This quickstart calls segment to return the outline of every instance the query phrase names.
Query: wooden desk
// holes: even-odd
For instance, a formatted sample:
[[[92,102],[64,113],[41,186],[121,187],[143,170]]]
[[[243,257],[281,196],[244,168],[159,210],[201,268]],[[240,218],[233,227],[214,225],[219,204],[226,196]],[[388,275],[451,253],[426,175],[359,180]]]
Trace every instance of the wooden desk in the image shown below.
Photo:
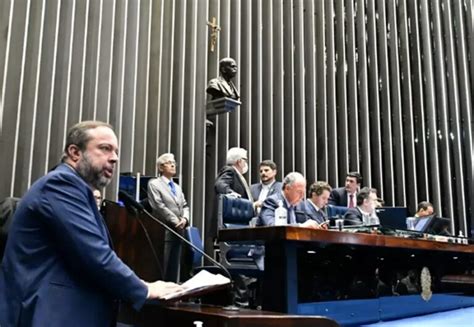
[[[456,308],[474,305],[474,298],[468,289],[450,292],[448,287],[442,283],[442,277],[449,275],[461,275],[474,269],[474,246],[382,235],[308,229],[288,226],[219,230],[219,241],[242,241],[257,240],[265,242],[265,260],[263,308],[267,310],[296,314],[312,314],[328,316],[342,323],[364,323]],[[433,282],[431,286],[434,294],[428,301],[422,300],[419,274],[423,267],[429,268]],[[400,283],[401,279],[410,281],[413,276],[413,285],[403,288]],[[414,285],[414,290],[409,288]]]
[[[289,315],[273,312],[242,309],[238,311],[231,311],[219,306],[203,305],[181,303],[164,307],[150,307],[143,309],[150,312],[147,321],[151,322],[154,321],[154,324],[147,323],[143,326],[194,326],[193,321],[202,321],[204,327],[284,327],[312,327],[316,326],[323,327],[331,327],[340,326],[333,320],[325,317],[313,316],[301,316]]]

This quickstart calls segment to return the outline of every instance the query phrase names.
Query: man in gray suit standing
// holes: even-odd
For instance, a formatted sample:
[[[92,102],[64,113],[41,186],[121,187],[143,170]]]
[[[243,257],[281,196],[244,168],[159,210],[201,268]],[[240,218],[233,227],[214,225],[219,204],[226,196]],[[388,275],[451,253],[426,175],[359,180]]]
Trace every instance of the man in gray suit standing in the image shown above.
[[[165,153],[158,157],[157,162],[157,167],[160,177],[151,180],[148,184],[148,199],[155,215],[176,231],[183,235],[185,227],[189,224],[189,208],[181,188],[178,184],[174,183],[173,178],[176,174],[176,162],[173,153]],[[164,257],[164,280],[169,281],[178,282],[180,273],[180,263],[182,250],[181,241],[174,235],[170,232],[166,230],[165,234]]]
[[[250,188],[253,199],[255,199],[254,206],[257,211],[261,207],[264,200],[269,196],[277,192],[281,191],[282,187],[282,183],[276,181],[277,169],[277,165],[273,161],[269,160],[263,160],[259,165],[260,182],[258,183],[252,184]]]

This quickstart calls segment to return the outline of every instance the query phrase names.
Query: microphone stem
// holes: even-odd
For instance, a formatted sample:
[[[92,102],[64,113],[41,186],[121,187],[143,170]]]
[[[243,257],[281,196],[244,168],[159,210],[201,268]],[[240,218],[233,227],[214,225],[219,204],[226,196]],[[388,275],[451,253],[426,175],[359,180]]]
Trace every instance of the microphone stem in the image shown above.
[[[227,268],[226,268],[221,264],[213,258],[204,252],[204,251],[197,247],[181,235],[166,224],[154,216],[145,209],[142,209],[142,213],[143,211],[149,218],[158,223],[188,245],[194,249],[205,257],[218,267],[224,271],[231,282],[232,282],[232,278],[230,273]]]

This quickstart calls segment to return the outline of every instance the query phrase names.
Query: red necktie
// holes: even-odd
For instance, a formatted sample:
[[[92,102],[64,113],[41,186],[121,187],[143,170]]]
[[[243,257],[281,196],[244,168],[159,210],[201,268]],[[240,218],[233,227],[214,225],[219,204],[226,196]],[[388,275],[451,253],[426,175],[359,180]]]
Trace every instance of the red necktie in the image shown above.
[[[354,201],[354,196],[353,194],[349,194],[349,203],[348,207],[351,208],[355,207],[354,206],[354,202],[353,199]]]

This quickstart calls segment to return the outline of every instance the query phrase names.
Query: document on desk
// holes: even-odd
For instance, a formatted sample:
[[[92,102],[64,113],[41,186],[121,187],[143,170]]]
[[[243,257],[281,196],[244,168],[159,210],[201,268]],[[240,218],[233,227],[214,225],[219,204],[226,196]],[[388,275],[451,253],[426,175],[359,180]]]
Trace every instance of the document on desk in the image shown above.
[[[230,283],[230,279],[219,274],[214,274],[209,272],[205,270],[201,270],[200,272],[184,283],[182,285],[186,287],[184,290],[166,295],[162,300],[168,300],[181,298],[181,297],[196,293],[203,291],[207,289],[212,289],[218,286],[222,286]]]

